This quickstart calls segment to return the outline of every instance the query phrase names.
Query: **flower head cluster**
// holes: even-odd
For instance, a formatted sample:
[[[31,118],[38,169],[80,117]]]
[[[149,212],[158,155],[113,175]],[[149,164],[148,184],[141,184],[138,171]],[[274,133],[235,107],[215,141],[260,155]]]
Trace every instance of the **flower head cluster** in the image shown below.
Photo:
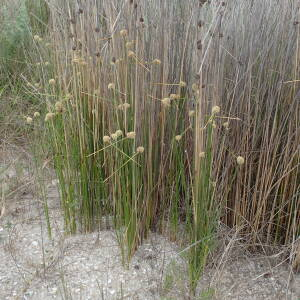
[[[236,160],[238,165],[243,165],[245,163],[245,159],[241,156],[238,156]]]
[[[109,143],[111,139],[110,138],[109,136],[103,136],[103,142],[105,143]]]
[[[46,114],[45,119],[46,122],[54,118],[55,117],[55,113],[50,112]]]
[[[213,106],[212,109],[212,114],[216,114],[220,113],[220,107],[218,106]]]
[[[134,139],[136,135],[136,133],[132,131],[133,132],[128,132],[126,136],[128,137],[126,138],[133,139]]]
[[[136,148],[137,153],[143,153],[145,149],[143,148],[145,147],[140,146],[138,148],[137,146],[137,150]]]
[[[176,135],[175,138],[176,141],[180,141],[182,138],[182,136],[180,135]]]
[[[55,108],[56,112],[61,113],[62,113],[64,109],[63,105],[61,101],[57,101],[55,104]]]
[[[170,98],[163,98],[161,101],[163,106],[165,107],[169,107],[171,103]]]

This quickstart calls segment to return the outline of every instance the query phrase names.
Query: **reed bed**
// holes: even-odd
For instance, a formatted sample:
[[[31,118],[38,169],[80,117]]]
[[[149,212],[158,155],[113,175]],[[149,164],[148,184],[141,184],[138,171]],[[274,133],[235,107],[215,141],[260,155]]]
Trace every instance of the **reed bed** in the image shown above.
[[[300,236],[300,189],[299,154],[300,136],[299,117],[300,113],[299,66],[299,6],[293,1],[260,0],[246,1],[204,1],[188,0],[142,1],[97,0],[82,2],[48,0],[50,22],[47,35],[34,37],[36,50],[39,54],[35,73],[40,80],[39,91],[45,105],[45,127],[41,134],[58,175],[66,228],[71,233],[108,227],[112,217],[122,252],[125,266],[150,230],[165,233],[173,240],[182,240],[190,267],[191,290],[194,291],[208,256],[214,245],[218,224],[221,222],[242,232],[253,247],[264,244],[290,244]],[[45,60],[50,61],[50,66],[45,66]]]

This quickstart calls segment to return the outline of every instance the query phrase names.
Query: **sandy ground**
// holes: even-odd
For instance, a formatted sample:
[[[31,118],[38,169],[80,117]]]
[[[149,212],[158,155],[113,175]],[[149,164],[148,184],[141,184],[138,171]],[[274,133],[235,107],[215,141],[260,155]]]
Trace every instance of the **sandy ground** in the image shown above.
[[[21,183],[16,181],[17,171],[10,167],[6,172],[1,189],[9,189],[11,182],[22,187],[5,200],[5,211],[0,220],[0,300],[17,299],[106,299],[110,300],[125,299],[166,299],[199,299],[268,300],[300,300],[300,276],[292,273],[291,268],[280,255],[266,256],[256,256],[245,251],[237,242],[229,241],[223,242],[226,246],[210,264],[199,284],[196,298],[188,297],[188,290],[186,264],[183,258],[178,255],[179,248],[164,237],[154,234],[138,249],[128,269],[123,267],[119,248],[113,231],[104,231],[83,235],[65,236],[63,228],[63,220],[59,207],[59,198],[55,184],[48,184],[47,190],[53,236],[53,240],[49,240],[41,202],[35,191],[29,170],[22,174],[26,179]]]

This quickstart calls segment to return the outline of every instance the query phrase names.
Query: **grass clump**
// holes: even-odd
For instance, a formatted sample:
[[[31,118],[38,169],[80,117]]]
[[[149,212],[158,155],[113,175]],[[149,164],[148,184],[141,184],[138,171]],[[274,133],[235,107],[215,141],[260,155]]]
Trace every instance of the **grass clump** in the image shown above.
[[[252,1],[212,1],[199,5],[199,1],[145,1],[137,3],[99,0],[78,7],[70,0],[62,3],[51,0],[49,4],[51,23],[49,45],[35,37],[35,48],[41,62],[51,61],[51,68],[39,65],[34,75],[37,86],[29,82],[43,100],[46,108],[44,138],[58,176],[66,228],[71,233],[81,230],[85,232],[106,227],[105,219],[112,216],[123,256],[123,263],[127,264],[137,248],[147,236],[148,231],[167,232],[172,240],[178,240],[182,229],[187,247],[191,293],[195,292],[198,281],[214,243],[214,237],[220,221],[231,227],[241,228],[253,247],[262,242],[287,244],[294,241],[300,233],[299,196],[299,142],[299,52],[298,45],[299,29],[292,20],[296,18],[297,6],[289,1],[256,0]]]

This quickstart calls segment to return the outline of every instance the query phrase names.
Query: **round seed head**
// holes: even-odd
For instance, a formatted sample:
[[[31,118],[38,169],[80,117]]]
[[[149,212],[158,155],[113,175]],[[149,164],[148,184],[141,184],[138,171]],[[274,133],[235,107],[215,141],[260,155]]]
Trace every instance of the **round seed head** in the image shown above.
[[[103,142],[105,143],[109,143],[111,139],[110,138],[109,136],[103,136]]]
[[[31,124],[33,120],[31,117],[27,117],[26,119],[26,123],[29,124]]]
[[[175,138],[176,141],[180,141],[182,138],[182,136],[180,135],[176,135]]]
[[[130,108],[130,104],[126,102],[123,104],[124,109],[126,109]]]
[[[50,85],[53,86],[54,86],[56,82],[55,79],[50,79],[49,82]]]
[[[225,129],[229,129],[229,122],[225,122],[224,121],[223,126]]]
[[[49,66],[50,64],[47,60],[45,63],[45,66]]]
[[[126,138],[133,139],[134,139],[136,135],[135,132],[128,132],[126,136],[128,137]]]
[[[63,112],[63,106],[62,102],[59,101],[55,103],[55,108],[56,112],[61,113]]]
[[[204,158],[205,156],[205,152],[200,152],[199,154],[199,158]]]
[[[155,59],[151,62],[154,64],[159,65],[161,64],[161,60],[157,59]]]
[[[130,57],[130,58],[135,56],[135,53],[132,51],[128,51],[128,57]]]
[[[34,115],[32,115],[36,118],[40,117],[40,113],[38,112],[34,112]]]
[[[180,95],[178,94],[170,94],[170,98],[171,100],[180,99]]]
[[[72,99],[72,94],[69,93],[65,95],[65,99],[68,100]]]
[[[245,159],[241,156],[238,156],[236,160],[237,160],[237,164],[239,165],[243,165],[245,163]]]
[[[128,31],[125,29],[123,29],[120,31],[120,35],[123,37],[127,36],[128,35]]]
[[[186,82],[182,81],[180,81],[179,84],[180,87],[186,87]]]
[[[114,90],[115,88],[115,84],[113,83],[109,83],[108,86],[109,91],[110,90]]]
[[[169,107],[171,103],[170,98],[163,98],[161,101],[163,106],[165,107]]]
[[[122,136],[123,134],[122,130],[117,130],[115,133],[117,136],[118,137]]]
[[[137,147],[136,151],[139,153],[143,153],[144,151],[144,147],[140,146],[138,147]]]
[[[192,83],[192,90],[195,92],[199,90],[198,86],[195,82],[193,85]]]
[[[118,137],[116,133],[112,133],[114,134],[111,134],[111,138],[114,140],[117,140]]]
[[[220,113],[220,107],[218,106],[213,106],[212,110],[212,114],[216,114]]]
[[[133,47],[134,46],[134,42],[132,41],[128,42],[127,41],[125,45],[127,49],[129,49]]]
[[[48,113],[47,113],[45,117],[45,120],[46,122],[54,118],[55,114],[56,113],[50,113],[52,112]]]
[[[215,122],[213,122],[212,125],[213,128],[215,129],[217,126]]]
[[[190,116],[188,117],[193,117],[195,115],[195,111],[194,110],[190,110],[188,114]]]
[[[33,38],[35,41],[40,41],[41,37],[40,39],[39,35],[34,35]]]

